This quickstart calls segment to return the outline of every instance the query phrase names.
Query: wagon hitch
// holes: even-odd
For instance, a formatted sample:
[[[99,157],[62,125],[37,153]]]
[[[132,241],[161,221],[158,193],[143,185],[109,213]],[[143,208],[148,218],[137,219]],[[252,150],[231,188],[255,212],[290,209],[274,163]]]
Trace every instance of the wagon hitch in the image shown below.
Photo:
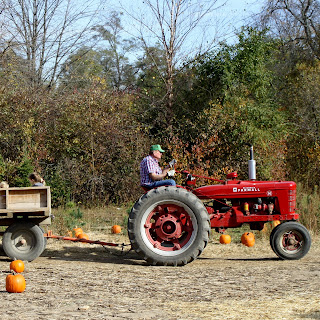
[[[106,250],[105,246],[120,247],[121,247],[121,251],[123,254],[124,248],[124,247],[129,246],[131,246],[131,244],[126,244],[122,243],[122,244],[106,242],[98,240],[90,240],[78,238],[70,237],[56,235],[55,236],[51,230],[48,230],[48,232],[43,234],[45,238],[50,238],[54,239],[61,240],[76,242],[86,243],[93,244],[97,244],[103,246]],[[133,249],[131,247],[130,250],[125,253],[127,253]]]

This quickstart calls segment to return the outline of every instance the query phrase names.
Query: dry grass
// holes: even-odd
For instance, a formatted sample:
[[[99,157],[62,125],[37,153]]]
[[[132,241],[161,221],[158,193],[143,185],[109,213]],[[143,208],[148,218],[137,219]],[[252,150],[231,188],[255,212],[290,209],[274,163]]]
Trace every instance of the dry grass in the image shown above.
[[[76,208],[67,209],[61,208],[57,209],[53,209],[52,212],[55,217],[52,224],[49,228],[55,232],[61,234],[66,234],[75,227],[79,226],[83,228],[86,232],[93,231],[105,233],[111,233],[111,227],[116,224],[121,226],[123,230],[122,232],[125,232],[128,213],[127,212],[128,209],[124,207],[108,206],[109,207],[93,208],[94,209]],[[79,209],[81,214],[81,218],[75,218],[69,213]]]
[[[314,191],[305,190],[301,184],[297,184],[297,207],[300,214],[300,221],[310,230],[315,234],[318,234],[320,229],[320,194],[319,189],[316,185],[313,190]]]

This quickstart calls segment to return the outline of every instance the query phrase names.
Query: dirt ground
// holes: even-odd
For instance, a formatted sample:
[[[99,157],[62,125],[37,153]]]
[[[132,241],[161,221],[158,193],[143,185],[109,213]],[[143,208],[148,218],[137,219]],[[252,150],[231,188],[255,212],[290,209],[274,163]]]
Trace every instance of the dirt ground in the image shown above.
[[[42,256],[30,263],[26,263],[25,277],[27,284],[26,292],[19,294],[10,294],[5,291],[5,278],[9,271],[9,261],[0,249],[0,263],[1,271],[0,288],[2,319],[60,319],[155,319],[159,320],[192,319],[320,319],[320,248],[318,239],[314,239],[311,249],[307,256],[298,261],[282,261],[276,258],[269,245],[267,240],[258,240],[254,247],[249,248],[237,243],[222,245],[215,240],[209,244],[199,259],[183,267],[150,267],[132,251],[125,255],[117,256],[122,252],[113,248],[106,250],[100,246],[49,239],[47,247]],[[103,236],[89,232],[90,239],[97,240],[128,243],[126,236]]]

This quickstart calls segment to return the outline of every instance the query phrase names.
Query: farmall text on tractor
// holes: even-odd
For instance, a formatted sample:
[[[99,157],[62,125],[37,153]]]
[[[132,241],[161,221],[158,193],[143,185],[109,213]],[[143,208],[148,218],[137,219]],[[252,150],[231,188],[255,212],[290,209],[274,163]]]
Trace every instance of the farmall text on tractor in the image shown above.
[[[165,186],[146,191],[134,205],[130,213],[128,223],[128,233],[132,248],[150,264],[155,265],[181,266],[193,261],[202,253],[208,242],[210,229],[214,228],[217,232],[222,232],[226,229],[240,227],[245,223],[249,224],[251,230],[262,230],[265,223],[276,220],[280,220],[282,224],[277,225],[270,234],[270,245],[275,254],[281,259],[296,260],[305,256],[311,247],[311,238],[307,229],[301,224],[297,222],[299,215],[296,211],[296,183],[291,181],[256,181],[256,165],[253,155],[253,146],[250,147],[249,177],[247,181],[238,180],[236,171],[228,174],[225,181],[206,177],[208,179],[214,180],[219,183],[196,188],[196,176],[186,171],[177,172],[186,175],[185,185],[181,186]]]

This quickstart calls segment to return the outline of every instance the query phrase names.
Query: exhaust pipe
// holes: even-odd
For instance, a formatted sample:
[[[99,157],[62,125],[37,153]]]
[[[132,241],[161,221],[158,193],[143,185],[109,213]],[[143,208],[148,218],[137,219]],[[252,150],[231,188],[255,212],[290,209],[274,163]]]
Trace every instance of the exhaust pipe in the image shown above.
[[[254,160],[253,151],[253,147],[251,144],[250,149],[250,160],[248,162],[248,170],[249,180],[256,180],[256,161]]]

